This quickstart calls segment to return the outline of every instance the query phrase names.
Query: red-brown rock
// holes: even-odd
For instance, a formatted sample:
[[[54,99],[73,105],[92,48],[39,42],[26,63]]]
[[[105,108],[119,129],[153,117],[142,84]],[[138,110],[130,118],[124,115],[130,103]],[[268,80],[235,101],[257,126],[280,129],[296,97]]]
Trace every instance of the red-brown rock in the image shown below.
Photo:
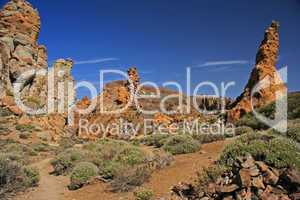
[[[256,64],[251,74],[248,82],[243,92],[236,100],[231,106],[232,108],[228,113],[228,121],[235,121],[241,118],[245,114],[252,111],[252,104],[254,109],[266,105],[275,101],[277,97],[285,95],[287,91],[287,89],[281,78],[279,76],[276,70],[276,63],[278,58],[279,46],[279,31],[278,33],[279,25],[277,22],[272,22],[271,26],[266,30],[264,38],[259,48],[256,58]],[[264,80],[268,84],[267,87],[263,88],[257,93],[253,95],[252,94],[253,89],[255,88],[257,84],[262,82]],[[278,96],[276,96],[277,92]]]

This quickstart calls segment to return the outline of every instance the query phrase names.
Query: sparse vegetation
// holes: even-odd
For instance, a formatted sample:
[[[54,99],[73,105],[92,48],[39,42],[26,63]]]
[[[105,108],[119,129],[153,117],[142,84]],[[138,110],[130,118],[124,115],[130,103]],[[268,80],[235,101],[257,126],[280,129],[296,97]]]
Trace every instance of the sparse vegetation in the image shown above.
[[[170,136],[171,135],[163,134],[153,134],[148,136],[147,136],[141,140],[142,143],[148,146],[153,146],[157,148],[159,148],[163,146],[166,142]]]
[[[37,170],[29,167],[26,167],[22,161],[21,162],[21,158],[13,154],[9,153],[0,153],[0,197],[1,199],[5,197],[7,195],[13,192],[22,191],[26,189],[27,188],[36,186],[39,181],[39,174]]]
[[[200,148],[200,142],[197,141],[190,136],[188,135],[176,135],[171,137],[170,137],[163,146],[163,149],[168,152],[169,152],[174,155],[181,154],[192,153],[198,151]]]
[[[51,162],[54,168],[54,173],[57,175],[65,175],[71,172],[71,182],[75,183],[70,185],[70,189],[77,189],[84,185],[83,181],[79,181],[73,177],[79,176],[78,173],[84,171],[81,166],[80,171],[77,167],[81,162],[90,163],[97,168],[97,176],[98,176],[111,181],[112,189],[114,191],[128,191],[141,184],[149,178],[152,172],[151,163],[157,168],[161,168],[169,165],[172,160],[169,154],[157,153],[153,153],[153,155],[147,154],[138,147],[124,141],[110,140],[100,140],[97,142],[91,142],[84,145],[82,149],[71,148],[64,151],[57,155],[55,159]],[[86,180],[85,176],[82,175],[82,180]],[[72,177],[75,181],[72,181]]]
[[[288,111],[287,115],[289,120],[300,118],[300,100],[299,102],[300,97],[300,93],[292,93],[288,94]],[[247,126],[257,130],[268,129],[268,127],[257,119],[256,118],[252,113],[248,113],[237,122],[238,127],[239,126]],[[275,103],[272,103],[259,109],[258,110],[259,113],[269,118],[274,118],[275,111],[275,107],[276,109]]]
[[[148,181],[151,175],[151,171],[150,170],[147,166],[143,165],[142,166],[138,166],[133,168],[132,167],[124,166],[118,171],[117,171],[113,180],[111,184],[112,188],[112,191],[119,192],[127,192],[133,189],[138,186],[141,186],[144,182]]]
[[[205,168],[203,168],[202,171],[197,174],[196,184],[194,184],[198,187],[196,189],[197,191],[201,191],[206,190],[209,183],[213,183],[217,181],[218,177],[219,177],[225,172],[229,169],[223,165],[216,165],[211,167]]]
[[[72,148],[70,148],[61,153],[58,154],[51,162],[51,163],[54,168],[54,172],[52,172],[56,175],[64,175],[72,171],[76,164],[82,161],[86,158],[86,152],[78,149]]]
[[[14,141],[8,140],[0,140],[0,149],[2,153],[8,153],[16,156],[22,158],[22,160],[27,161],[29,160],[29,157],[33,156],[37,156],[38,154],[33,148],[28,145],[18,143]]]
[[[237,127],[235,130],[235,134],[238,135],[250,134],[251,133],[254,131],[251,127],[245,126],[240,126],[242,127]]]
[[[152,190],[146,189],[142,189],[144,190],[139,190],[134,192],[135,200],[150,200],[152,199],[154,195]]]
[[[209,143],[217,141],[224,140],[225,138],[226,137],[222,134],[193,134],[192,137],[200,143],[202,144]]]
[[[18,124],[16,127],[17,130],[21,132],[31,132],[36,128],[32,125],[28,124],[29,125],[24,125]]]

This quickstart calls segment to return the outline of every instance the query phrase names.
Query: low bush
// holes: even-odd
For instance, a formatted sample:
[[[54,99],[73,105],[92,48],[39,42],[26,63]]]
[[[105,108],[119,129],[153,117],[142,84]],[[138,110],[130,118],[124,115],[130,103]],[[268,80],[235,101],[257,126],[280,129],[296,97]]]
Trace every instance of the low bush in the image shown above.
[[[148,146],[153,146],[157,148],[158,148],[162,147],[170,136],[171,135],[163,134],[151,134],[153,135],[146,136],[146,137],[142,139],[142,143]]]
[[[11,193],[15,193],[16,192],[25,190],[26,188],[33,187],[37,185],[39,181],[39,174],[37,170],[26,166],[12,155],[12,154],[1,153],[0,156],[0,199],[4,198]]]
[[[300,118],[300,95],[299,91],[294,93],[289,93],[288,96],[287,100],[288,108],[287,115],[289,120],[297,119]],[[242,126],[248,126],[254,129],[260,130],[263,129],[268,129],[268,126],[265,125],[257,119],[256,118],[252,113],[248,113],[240,119],[237,123],[237,125]],[[271,104],[265,106],[257,110],[259,111],[257,112],[269,118],[274,118],[275,112],[275,107],[276,109],[275,103],[271,103]]]
[[[39,152],[45,152],[54,151],[54,147],[53,149],[49,144],[45,143],[34,143],[36,144],[32,144],[31,147],[32,147],[34,151]]]
[[[129,147],[126,147],[122,150],[115,156],[114,161],[119,162],[125,165],[129,165],[132,166],[144,163],[146,159],[145,153],[143,152],[138,148],[131,146],[127,146]]]
[[[300,120],[290,120],[288,123],[287,137],[288,137],[297,142],[300,143]]]
[[[22,160],[26,161],[32,156],[37,156],[38,154],[33,148],[28,145],[18,143],[14,141],[8,140],[1,140],[0,143],[0,148],[1,152],[6,153],[13,154],[21,158],[22,158]]]
[[[117,192],[127,192],[133,189],[138,186],[141,186],[144,182],[148,181],[151,175],[151,172],[147,166],[143,166],[131,167],[124,166],[121,170],[117,171],[113,180],[111,184],[112,188],[112,191]]]
[[[54,169],[53,173],[56,175],[65,175],[70,172],[72,171],[76,164],[86,159],[86,152],[78,149],[72,148],[70,149],[68,149],[63,152],[59,154],[51,161],[51,165],[52,165]]]
[[[111,181],[113,191],[128,191],[135,187],[140,185],[149,178],[152,170],[165,167],[171,163],[172,157],[170,154],[160,152],[164,151],[159,149],[160,153],[148,153],[138,147],[126,142],[106,139],[105,140],[101,140],[84,144],[81,150],[73,148],[64,151],[57,155],[55,159],[51,162],[54,168],[54,174],[59,175],[65,175],[72,171],[72,175],[79,170],[75,166],[82,162],[88,162],[97,168],[97,174],[102,178]],[[76,189],[84,185],[79,181],[75,182],[77,184],[71,184],[69,189]],[[150,167],[152,163],[155,167],[154,168]],[[71,183],[72,179],[75,175],[71,176]]]
[[[217,141],[224,140],[225,138],[226,137],[222,134],[193,134],[192,137],[200,143],[202,144],[209,143]]]
[[[71,182],[69,186],[69,187],[71,190],[75,190],[80,188],[89,182],[90,180],[98,175],[98,168],[94,164],[87,162],[81,162],[76,165],[71,174],[71,178],[70,176]]]
[[[279,168],[292,167],[296,167],[300,169],[300,159],[299,150],[295,143],[290,140],[285,138],[272,135],[268,135],[260,133],[253,134],[244,135],[235,142],[226,147],[222,154],[220,158],[220,163],[227,166],[231,166],[236,161],[238,157],[245,156],[248,154],[250,154],[257,160],[263,161],[272,166]]]
[[[235,130],[235,135],[242,135],[246,134],[251,133],[254,131],[251,127],[245,126],[239,126],[241,127],[237,127]]]
[[[154,196],[153,191],[146,189],[142,189],[144,190],[135,191],[134,194],[136,200],[151,200],[153,197]]]
[[[207,189],[208,184],[211,183],[217,182],[217,179],[229,169],[223,165],[216,165],[211,167],[205,168],[203,168],[203,170],[197,174],[196,184],[195,185],[197,186],[196,190],[199,191],[203,191],[206,189]]]
[[[60,139],[59,143],[59,147],[62,149],[68,149],[73,147],[76,143],[72,138],[68,137],[64,137]]]
[[[166,141],[166,142],[163,147],[164,150],[174,155],[180,154],[184,154],[191,153],[198,151],[200,148],[200,143],[188,135],[176,135],[171,137]]]

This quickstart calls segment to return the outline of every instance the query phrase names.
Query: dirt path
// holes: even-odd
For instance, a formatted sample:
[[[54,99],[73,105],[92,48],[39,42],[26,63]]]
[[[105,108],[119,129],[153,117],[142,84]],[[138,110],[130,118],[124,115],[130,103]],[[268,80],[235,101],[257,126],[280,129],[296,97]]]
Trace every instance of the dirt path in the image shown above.
[[[175,164],[165,169],[154,172],[149,182],[144,184],[143,187],[147,188],[152,190],[156,196],[156,198],[163,197],[168,197],[170,193],[170,188],[174,185],[180,182],[189,182],[193,181],[195,177],[197,172],[203,167],[207,167],[213,164],[215,160],[217,160],[220,154],[226,145],[232,141],[230,140],[226,140],[203,145],[201,151],[202,153],[199,152],[191,154],[181,155],[175,157]],[[130,200],[134,199],[132,193],[114,193],[108,192],[109,187],[105,184],[97,183],[99,184],[90,185],[83,188],[79,190],[73,192],[69,192],[65,194],[65,200]]]
[[[49,174],[52,170],[50,163],[51,159],[47,159],[32,165],[40,169],[41,179],[39,186],[31,191],[17,196],[12,200],[22,200],[26,199],[31,200],[133,200],[133,193],[113,193],[109,192],[109,185],[102,183],[96,183],[92,185],[88,185],[81,189],[76,191],[69,191],[67,187],[69,183],[68,177],[58,176],[53,176]],[[231,142],[230,140],[226,140],[203,145],[201,151],[196,153],[176,156],[175,159],[175,164],[165,169],[154,172],[149,182],[144,184],[143,187],[151,189],[157,197],[165,197],[169,196],[170,188],[174,185],[180,182],[191,182],[195,177],[197,171],[201,170],[202,167],[206,167],[212,165],[227,144]]]
[[[55,176],[48,174],[53,170],[50,164],[51,158],[50,158],[34,164],[31,166],[38,168],[40,172],[40,175],[41,179],[38,187],[34,188],[33,190],[23,194],[21,194],[14,198],[13,200],[22,200],[26,199],[31,200],[64,200],[63,195],[67,191],[68,179],[67,177],[59,176]]]

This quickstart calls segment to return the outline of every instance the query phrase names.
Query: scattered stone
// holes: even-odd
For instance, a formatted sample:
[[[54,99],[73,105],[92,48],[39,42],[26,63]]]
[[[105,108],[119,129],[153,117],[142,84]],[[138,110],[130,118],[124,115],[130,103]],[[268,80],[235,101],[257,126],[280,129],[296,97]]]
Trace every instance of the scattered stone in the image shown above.
[[[279,179],[279,177],[274,174],[271,170],[267,170],[264,175],[264,181],[266,184],[275,185],[276,185]]]
[[[222,192],[220,193],[231,193],[239,189],[239,186],[235,184],[230,184],[232,185],[226,185],[222,187],[221,187],[220,191]]]
[[[245,187],[251,187],[251,173],[249,169],[241,169],[239,173],[239,177],[241,182],[241,185]]]

